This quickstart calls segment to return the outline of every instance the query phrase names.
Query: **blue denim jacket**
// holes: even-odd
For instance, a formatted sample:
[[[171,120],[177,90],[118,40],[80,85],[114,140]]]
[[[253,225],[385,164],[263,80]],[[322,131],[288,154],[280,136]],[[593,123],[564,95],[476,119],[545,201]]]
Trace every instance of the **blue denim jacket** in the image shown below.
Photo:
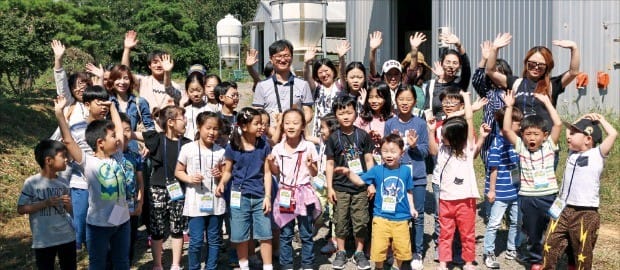
[[[136,131],[137,126],[140,121],[141,120],[147,130],[155,130],[154,123],[152,119],[148,102],[144,99],[136,96],[132,94],[130,94],[125,112],[130,119],[131,123],[131,130]],[[121,112],[120,107],[118,100],[116,96],[111,96],[110,99],[115,105],[118,111]],[[135,104],[138,98],[139,100],[139,104]],[[138,105],[139,107],[140,113],[138,113]],[[140,114],[143,117],[140,120]]]

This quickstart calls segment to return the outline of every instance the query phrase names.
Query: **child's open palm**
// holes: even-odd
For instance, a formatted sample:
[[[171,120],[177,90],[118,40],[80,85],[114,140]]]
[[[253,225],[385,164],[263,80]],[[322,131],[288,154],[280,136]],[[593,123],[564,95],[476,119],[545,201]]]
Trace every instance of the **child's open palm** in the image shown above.
[[[505,94],[503,96],[503,100],[507,107],[508,106],[513,106],[515,103],[515,96],[514,90],[507,90]]]
[[[407,136],[407,141],[410,148],[412,148],[416,146],[417,144],[418,136],[417,132],[413,129],[409,129]]]
[[[545,104],[548,104],[546,103],[550,102],[549,96],[545,94],[538,93],[534,93],[534,97],[537,99],[541,102]]]

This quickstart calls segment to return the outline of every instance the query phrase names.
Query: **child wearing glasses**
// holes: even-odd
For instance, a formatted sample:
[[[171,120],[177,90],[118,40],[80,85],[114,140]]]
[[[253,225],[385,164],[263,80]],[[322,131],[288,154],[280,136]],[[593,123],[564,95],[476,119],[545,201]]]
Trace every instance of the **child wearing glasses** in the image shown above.
[[[216,99],[220,102],[221,106],[221,111],[218,112],[219,116],[232,126],[236,125],[236,119],[237,113],[235,110],[238,105],[240,98],[237,85],[235,82],[222,82],[216,86],[214,90]]]

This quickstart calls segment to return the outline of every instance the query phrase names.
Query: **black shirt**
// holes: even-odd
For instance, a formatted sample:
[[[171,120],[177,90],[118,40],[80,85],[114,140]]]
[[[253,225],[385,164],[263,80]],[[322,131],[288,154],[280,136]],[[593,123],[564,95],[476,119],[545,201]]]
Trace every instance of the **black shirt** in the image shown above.
[[[348,167],[348,160],[359,159],[365,173],[368,169],[364,159],[364,154],[372,153],[374,149],[374,143],[369,134],[365,131],[356,127],[354,127],[353,133],[349,135],[344,134],[341,130],[336,131],[331,134],[326,143],[325,156],[334,158],[334,167]],[[366,190],[366,186],[356,186],[344,175],[334,173],[332,183],[333,187],[336,191],[356,193]]]
[[[191,142],[191,140],[183,137],[176,141],[168,139],[163,132],[159,133],[155,131],[147,131],[142,133],[146,147],[149,149],[151,161],[152,159],[153,171],[150,181],[150,185],[155,186],[159,186],[166,187],[166,177],[171,181],[178,181],[174,176],[175,169],[180,149],[182,145]],[[183,183],[179,181],[183,187],[185,187]],[[166,157],[164,158],[164,153],[166,151]],[[164,169],[164,161],[166,166]],[[164,144],[166,147],[164,151]]]

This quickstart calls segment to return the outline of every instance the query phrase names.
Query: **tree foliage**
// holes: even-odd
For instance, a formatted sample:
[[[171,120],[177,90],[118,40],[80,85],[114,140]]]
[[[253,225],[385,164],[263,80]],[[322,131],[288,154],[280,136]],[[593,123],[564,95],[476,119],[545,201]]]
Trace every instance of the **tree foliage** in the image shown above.
[[[218,67],[218,50],[216,42],[216,23],[228,13],[239,15],[243,23],[251,20],[259,0],[191,0],[169,1],[158,0],[138,1],[104,0],[69,0],[65,1],[31,0],[27,1],[13,0],[5,0],[0,3],[0,77],[17,94],[32,87],[32,81],[53,65],[53,54],[49,45],[52,39],[60,39],[68,48],[72,47],[73,57],[65,60],[72,71],[77,71],[82,64],[91,60],[104,65],[120,62],[124,32],[132,29],[138,32],[139,45],[132,53],[132,69],[143,73],[147,71],[146,56],[150,51],[158,49],[171,53],[175,62],[175,73],[183,73],[193,63],[202,63],[210,69]]]

